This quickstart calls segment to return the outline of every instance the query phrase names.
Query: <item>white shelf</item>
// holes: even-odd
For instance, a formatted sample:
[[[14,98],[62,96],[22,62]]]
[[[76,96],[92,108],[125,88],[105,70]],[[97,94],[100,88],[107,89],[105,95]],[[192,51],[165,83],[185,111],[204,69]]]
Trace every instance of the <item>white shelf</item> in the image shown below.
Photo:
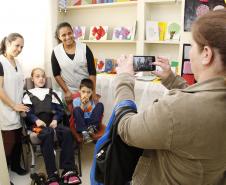
[[[99,41],[93,40],[80,40],[81,42],[88,43],[106,43],[104,44],[109,43],[114,43],[112,44],[116,43],[117,45],[117,43],[122,44],[136,44],[136,41],[132,40],[133,41],[129,40],[103,40]]]
[[[170,22],[178,22],[182,26],[184,10],[184,4],[185,0],[139,0],[135,1],[119,2],[96,4],[79,5],[73,6],[68,6],[65,14],[58,13],[58,22],[69,22],[72,26],[79,25],[84,26],[88,28],[97,25],[104,25],[108,26],[108,37],[112,35],[113,33],[113,28],[120,26],[133,26],[136,19],[137,21],[136,40],[103,40],[99,41],[93,40],[88,40],[90,30],[85,32],[87,40],[81,40],[81,42],[86,43],[91,49],[96,58],[102,58],[117,57],[124,53],[131,53],[139,55],[153,55],[170,57],[171,59],[180,61],[182,48],[183,38],[179,41],[171,40],[163,41],[151,41],[145,40],[146,22],[148,20]]]
[[[147,0],[143,1],[146,3],[159,4],[165,4],[170,3],[168,4],[173,3],[179,3],[183,1],[181,0]]]
[[[179,45],[180,43],[180,41],[151,41],[145,40],[144,43],[147,44],[168,44],[171,45],[169,44],[175,45]]]
[[[81,5],[69,6],[68,5],[67,10],[78,9],[83,9],[96,8],[111,7],[121,7],[125,6],[126,7],[131,6],[135,6],[137,5],[137,1],[129,1],[127,2],[121,2],[105,3],[93,4]]]

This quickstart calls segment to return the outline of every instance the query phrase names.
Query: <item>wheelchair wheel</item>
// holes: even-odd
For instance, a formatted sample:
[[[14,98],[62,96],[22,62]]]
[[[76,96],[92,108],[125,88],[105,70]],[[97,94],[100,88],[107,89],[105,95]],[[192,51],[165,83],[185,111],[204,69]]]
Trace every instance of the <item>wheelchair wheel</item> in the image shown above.
[[[31,185],[46,185],[46,175],[43,173],[35,174],[37,173],[33,174],[32,173],[31,178],[32,178]]]
[[[29,151],[30,153],[29,149],[30,151],[28,143],[22,143],[22,155],[21,155],[23,163],[24,169],[28,171],[30,170],[29,167],[29,158],[30,160]]]

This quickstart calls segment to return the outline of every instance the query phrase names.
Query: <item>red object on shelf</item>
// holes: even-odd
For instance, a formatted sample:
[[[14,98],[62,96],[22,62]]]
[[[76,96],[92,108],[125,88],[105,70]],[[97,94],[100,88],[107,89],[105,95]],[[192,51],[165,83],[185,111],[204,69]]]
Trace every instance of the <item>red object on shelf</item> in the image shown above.
[[[207,3],[208,3],[208,0],[200,0],[200,2]]]
[[[186,80],[189,85],[191,85],[195,83],[195,79],[193,74],[183,74],[182,77]]]
[[[73,3],[74,6],[81,5],[81,0],[74,0]]]

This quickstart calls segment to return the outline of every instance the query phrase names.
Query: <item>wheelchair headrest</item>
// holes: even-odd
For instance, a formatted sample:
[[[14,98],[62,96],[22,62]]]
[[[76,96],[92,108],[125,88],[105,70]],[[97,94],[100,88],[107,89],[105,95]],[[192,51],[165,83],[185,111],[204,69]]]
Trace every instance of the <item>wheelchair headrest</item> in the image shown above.
[[[28,90],[34,88],[34,84],[30,76],[29,78],[27,78],[25,79],[24,90]],[[52,88],[52,82],[50,77],[46,77],[46,82],[44,87],[47,88]]]

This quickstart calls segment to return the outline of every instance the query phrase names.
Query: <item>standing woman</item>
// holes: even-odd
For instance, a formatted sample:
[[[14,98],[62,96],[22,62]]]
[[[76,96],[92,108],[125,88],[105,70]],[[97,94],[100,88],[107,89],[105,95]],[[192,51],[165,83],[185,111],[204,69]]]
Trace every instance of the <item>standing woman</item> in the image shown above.
[[[97,100],[96,91],[96,72],[93,54],[87,45],[78,41],[75,41],[72,28],[70,24],[66,22],[63,22],[58,25],[56,29],[55,37],[58,41],[58,45],[54,49],[52,53],[51,60],[53,74],[58,84],[63,90],[65,95],[65,99],[68,105],[69,110],[72,111],[72,99],[77,97],[80,94],[78,93],[81,80],[86,78],[90,78],[93,82],[94,86],[93,97],[94,100]],[[72,124],[74,125],[74,121],[71,116],[70,123],[74,136],[75,132],[73,131]]]
[[[15,58],[20,54],[23,48],[24,44],[24,39],[20,34],[16,33],[11,33],[1,41],[0,52],[0,113],[0,129],[2,133],[4,146],[7,159],[7,161],[11,163],[11,170],[15,172],[20,175],[25,175],[26,171],[20,167],[20,159],[22,147],[21,142],[21,130],[22,132],[19,113],[21,111],[28,111],[28,107],[21,104],[23,92],[23,76],[21,68],[18,62]]]

